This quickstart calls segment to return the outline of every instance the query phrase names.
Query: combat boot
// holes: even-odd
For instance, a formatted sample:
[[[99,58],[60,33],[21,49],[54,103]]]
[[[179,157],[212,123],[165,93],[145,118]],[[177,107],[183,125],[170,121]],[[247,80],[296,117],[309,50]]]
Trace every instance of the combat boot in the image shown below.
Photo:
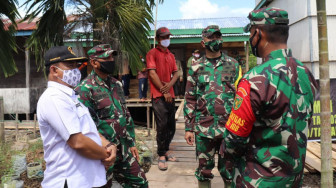
[[[198,181],[198,188],[211,188],[211,181]]]

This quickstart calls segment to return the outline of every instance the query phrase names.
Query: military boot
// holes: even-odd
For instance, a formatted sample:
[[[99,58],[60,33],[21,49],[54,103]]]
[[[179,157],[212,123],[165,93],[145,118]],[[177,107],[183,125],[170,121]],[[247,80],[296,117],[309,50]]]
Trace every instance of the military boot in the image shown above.
[[[198,181],[198,187],[201,188],[211,188],[211,181]]]

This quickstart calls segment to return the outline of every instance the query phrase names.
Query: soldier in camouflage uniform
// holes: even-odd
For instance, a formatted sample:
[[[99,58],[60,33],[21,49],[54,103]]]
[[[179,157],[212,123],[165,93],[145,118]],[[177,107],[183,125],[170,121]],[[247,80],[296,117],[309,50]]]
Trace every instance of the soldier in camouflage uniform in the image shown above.
[[[95,112],[92,116],[97,122],[98,131],[107,139],[111,142],[117,145],[118,150],[115,164],[108,169],[107,175],[110,176],[113,172],[113,177],[124,187],[148,187],[148,183],[144,172],[140,167],[138,162],[139,158],[138,152],[135,146],[135,140],[134,123],[126,106],[126,103],[122,88],[122,84],[110,75],[114,70],[114,59],[111,55],[117,55],[116,51],[111,50],[111,46],[107,44],[103,44],[94,47],[88,51],[88,53],[93,70],[90,75],[81,82],[75,89],[78,93],[80,98],[79,100],[86,106]],[[107,185],[107,186],[111,186],[111,179]]]
[[[193,145],[194,139],[196,143],[196,155],[199,160],[199,165],[194,174],[199,181],[199,187],[205,187],[210,186],[210,180],[214,177],[211,172],[215,165],[214,158],[215,152],[218,152],[221,143],[223,139],[223,133],[225,124],[229,116],[234,100],[235,84],[239,79],[240,74],[238,61],[226,55],[219,50],[223,42],[221,33],[217,25],[210,25],[202,31],[202,38],[201,45],[206,49],[206,54],[193,64],[189,70],[186,88],[184,109],[185,125],[185,139],[189,145]],[[218,161],[218,168],[223,180],[227,181],[232,178],[230,174],[227,170],[227,160],[219,156]]]
[[[263,8],[249,13],[250,24],[245,29],[250,32],[250,42],[254,56],[263,57],[263,63],[247,72],[240,81],[236,93],[234,105],[226,125],[222,150],[224,156],[232,155],[235,160],[235,169],[233,183],[233,187],[301,187],[305,162],[308,128],[313,112],[313,104],[317,89],[317,84],[311,72],[298,60],[293,57],[290,49],[287,49],[287,43],[289,27],[288,15],[286,11],[275,8]]]

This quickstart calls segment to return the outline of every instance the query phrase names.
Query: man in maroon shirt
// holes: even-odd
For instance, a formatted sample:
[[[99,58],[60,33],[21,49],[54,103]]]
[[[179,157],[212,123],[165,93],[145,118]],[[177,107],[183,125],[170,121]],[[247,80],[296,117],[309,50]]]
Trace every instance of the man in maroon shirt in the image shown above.
[[[156,39],[158,43],[157,47],[149,51],[146,56],[147,66],[149,76],[153,109],[157,126],[157,143],[158,147],[157,152],[159,156],[158,167],[161,170],[167,170],[168,167],[165,160],[176,161],[176,158],[173,156],[168,154],[169,146],[174,136],[176,127],[175,118],[175,104],[174,99],[175,97],[173,87],[172,87],[175,83],[179,76],[177,72],[176,62],[174,56],[168,49],[170,42],[170,36],[171,34],[167,27],[160,27],[156,32]]]

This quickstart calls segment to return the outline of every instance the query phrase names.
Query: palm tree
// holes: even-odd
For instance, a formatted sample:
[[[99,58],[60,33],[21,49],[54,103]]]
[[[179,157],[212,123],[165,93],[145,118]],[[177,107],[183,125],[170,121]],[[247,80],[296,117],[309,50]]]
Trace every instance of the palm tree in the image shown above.
[[[73,21],[72,25],[81,24],[91,24],[91,30],[94,43],[111,43],[116,50],[128,52],[131,69],[134,74],[137,68],[141,66],[139,55],[144,55],[149,50],[150,46],[148,39],[150,28],[149,23],[153,22],[151,8],[155,5],[154,0],[147,1],[145,0],[69,0],[65,2],[65,0],[27,0],[26,5],[30,4],[27,14],[25,18],[31,20],[37,17],[37,15],[42,14],[42,16],[38,23],[38,26],[29,39],[27,45],[33,49],[38,65],[42,68],[44,50],[56,45],[63,45],[64,29],[67,23],[65,12],[65,4],[70,4],[77,18]],[[158,1],[162,4],[163,0]]]
[[[0,70],[4,75],[6,77],[10,76],[14,74],[18,71],[13,57],[12,52],[17,52],[16,44],[14,35],[16,26],[17,26],[15,21],[19,18],[19,14],[17,10],[16,5],[18,4],[17,0],[1,0],[0,3],[0,60],[1,58],[0,65]]]

